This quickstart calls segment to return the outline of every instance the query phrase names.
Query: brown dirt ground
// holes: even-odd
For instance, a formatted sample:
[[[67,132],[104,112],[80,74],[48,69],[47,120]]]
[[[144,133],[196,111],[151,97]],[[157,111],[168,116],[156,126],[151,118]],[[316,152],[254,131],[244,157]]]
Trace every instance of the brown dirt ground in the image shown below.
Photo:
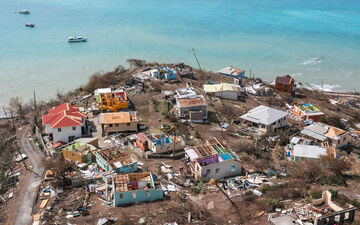
[[[15,169],[16,172],[21,172],[21,174],[19,178],[19,182],[13,187],[9,188],[9,190],[2,197],[7,198],[12,191],[14,196],[5,203],[0,205],[1,218],[0,220],[1,224],[14,224],[16,217],[19,205],[21,204],[21,202],[24,192],[26,188],[26,184],[28,183],[30,171],[26,170],[23,164],[24,163],[18,163]],[[29,161],[25,160],[26,163],[29,168],[31,166]]]

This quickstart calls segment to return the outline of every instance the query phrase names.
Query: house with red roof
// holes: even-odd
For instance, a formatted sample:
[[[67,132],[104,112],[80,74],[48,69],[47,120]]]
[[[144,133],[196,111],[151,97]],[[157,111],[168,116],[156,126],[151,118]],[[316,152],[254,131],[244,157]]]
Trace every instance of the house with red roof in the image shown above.
[[[48,114],[42,116],[42,121],[45,128],[45,133],[47,133],[54,144],[61,142],[66,143],[71,142],[78,138],[82,136],[86,129],[86,115],[80,112],[78,107],[73,106],[68,103],[64,103],[60,105],[48,110]]]

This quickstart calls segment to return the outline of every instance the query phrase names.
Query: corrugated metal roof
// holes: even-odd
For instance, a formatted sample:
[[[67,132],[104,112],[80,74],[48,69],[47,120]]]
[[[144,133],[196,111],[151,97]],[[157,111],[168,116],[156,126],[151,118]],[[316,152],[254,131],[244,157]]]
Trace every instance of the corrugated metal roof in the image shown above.
[[[305,130],[304,128],[301,132],[301,134],[317,139],[321,141],[323,141],[327,139],[328,138],[324,135],[317,133],[305,128]]]
[[[218,71],[218,73],[231,75],[232,76],[237,76],[246,71],[230,66],[225,68],[224,68]]]
[[[227,83],[221,83],[219,84],[213,84],[203,85],[204,91],[208,93],[212,93],[226,91],[232,91],[239,92],[241,90],[241,86],[233,84]]]
[[[327,155],[327,151],[326,148],[322,148],[317,146],[309,145],[295,145],[294,148],[294,154],[293,152],[294,157],[314,158],[318,158],[323,155]]]

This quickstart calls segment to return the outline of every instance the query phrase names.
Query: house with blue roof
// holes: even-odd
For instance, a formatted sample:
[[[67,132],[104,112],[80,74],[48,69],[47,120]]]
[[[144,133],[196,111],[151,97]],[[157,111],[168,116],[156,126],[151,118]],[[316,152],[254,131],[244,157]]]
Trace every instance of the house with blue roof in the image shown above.
[[[158,79],[173,80],[177,78],[177,74],[174,69],[172,69],[166,66],[167,67],[159,67],[151,70],[150,72],[150,76]]]
[[[155,153],[162,153],[172,151],[177,151],[183,149],[184,145],[183,146],[183,141],[178,137],[168,135],[161,133],[157,134],[150,134],[145,136],[146,139],[148,144],[148,149]]]
[[[108,149],[100,150],[94,153],[98,167],[99,170],[106,171],[113,171],[117,173],[130,173],[135,172],[139,169],[138,168],[137,162],[133,160],[133,159],[129,153],[120,151],[119,149],[114,149],[110,148]]]
[[[206,144],[194,147],[190,147],[185,150],[185,159],[187,170],[188,175],[193,176],[194,179],[203,179],[208,180],[212,178],[219,179],[236,176],[241,174],[242,168],[239,158],[225,143],[220,140],[213,138],[206,141]]]
[[[245,78],[245,70],[239,69],[232,66],[228,66],[228,67],[222,69],[218,71],[218,74],[224,76],[233,77],[231,78],[241,79]]]

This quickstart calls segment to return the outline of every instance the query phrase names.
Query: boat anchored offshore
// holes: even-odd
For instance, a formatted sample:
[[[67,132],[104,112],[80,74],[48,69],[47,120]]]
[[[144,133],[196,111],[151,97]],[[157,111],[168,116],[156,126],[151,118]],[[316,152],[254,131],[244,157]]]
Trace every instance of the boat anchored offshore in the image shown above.
[[[25,26],[28,27],[34,27],[36,26],[32,23],[26,23]]]
[[[30,14],[30,11],[25,9],[23,10],[21,10],[17,13],[22,14]]]
[[[80,37],[68,37],[68,42],[84,42],[88,40],[86,39],[88,38],[84,37],[78,36]]]

